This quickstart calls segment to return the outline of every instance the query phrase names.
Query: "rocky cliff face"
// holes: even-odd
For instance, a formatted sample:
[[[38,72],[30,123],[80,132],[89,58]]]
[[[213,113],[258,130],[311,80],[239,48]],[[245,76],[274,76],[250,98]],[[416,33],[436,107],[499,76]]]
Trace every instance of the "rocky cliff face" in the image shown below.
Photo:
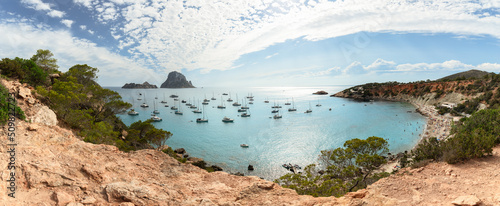
[[[155,85],[149,84],[147,81],[142,84],[128,83],[127,83],[123,86],[121,87],[124,88],[140,88],[144,89],[157,88],[157,86]]]
[[[463,205],[467,204],[500,205],[500,174],[500,148],[495,148],[493,156],[477,160],[465,164],[451,166],[444,163],[433,163],[422,169],[405,170],[373,184],[368,189],[348,194],[343,198],[327,197],[317,198],[299,195],[293,190],[285,189],[274,183],[252,176],[240,177],[221,172],[209,173],[193,165],[181,163],[165,154],[155,150],[143,150],[127,153],[121,152],[114,146],[85,143],[70,130],[59,127],[50,109],[42,109],[35,112],[36,108],[45,108],[30,93],[28,89],[18,83],[2,81],[10,91],[18,94],[18,103],[24,111],[34,111],[26,113],[29,119],[42,121],[16,121],[16,183],[15,199],[8,196],[7,181],[10,177],[8,166],[10,155],[7,143],[7,125],[0,132],[0,181],[4,183],[0,188],[0,205],[182,205],[352,205],[449,205],[453,202]]]
[[[196,88],[192,85],[191,81],[187,81],[185,76],[179,72],[173,71],[174,72],[170,72],[168,76],[166,81],[159,87],[161,88]]]

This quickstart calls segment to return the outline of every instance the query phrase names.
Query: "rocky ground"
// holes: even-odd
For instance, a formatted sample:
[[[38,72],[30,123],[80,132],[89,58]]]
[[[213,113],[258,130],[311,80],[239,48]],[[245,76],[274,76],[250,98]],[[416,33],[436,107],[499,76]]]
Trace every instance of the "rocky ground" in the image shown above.
[[[42,105],[31,96],[31,92],[20,84],[4,81],[3,84],[19,95],[19,103],[32,122],[17,121],[16,132],[16,188],[15,199],[8,196],[7,183],[10,174],[8,169],[9,157],[7,141],[7,126],[0,131],[0,181],[4,183],[0,188],[0,205],[451,205],[455,201],[470,201],[484,205],[500,205],[500,148],[495,148],[494,155],[486,158],[474,160],[464,164],[450,165],[443,163],[432,163],[423,168],[410,170],[406,169],[373,184],[368,189],[348,194],[342,198],[317,198],[299,195],[293,190],[285,189],[274,183],[254,177],[244,177],[231,175],[224,172],[216,172],[210,173],[189,164],[183,164],[163,153],[155,150],[144,150],[127,153],[122,152],[113,146],[92,144],[81,141],[72,131],[59,127],[52,111]]]

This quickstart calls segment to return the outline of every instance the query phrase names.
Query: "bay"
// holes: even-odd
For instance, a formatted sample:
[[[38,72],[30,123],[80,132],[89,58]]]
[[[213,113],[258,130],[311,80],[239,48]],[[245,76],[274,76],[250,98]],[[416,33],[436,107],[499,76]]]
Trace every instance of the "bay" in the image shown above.
[[[174,135],[165,143],[174,148],[185,148],[190,156],[203,158],[206,162],[220,166],[227,172],[241,172],[247,175],[259,176],[268,180],[273,180],[287,173],[281,164],[290,163],[304,167],[309,164],[316,163],[321,150],[332,149],[342,146],[345,141],[354,138],[365,139],[371,136],[382,137],[388,141],[390,152],[395,153],[409,150],[417,143],[426,123],[426,118],[415,112],[415,108],[407,103],[378,101],[372,102],[360,102],[342,98],[335,98],[328,95],[311,95],[320,89],[332,93],[343,90],[347,86],[332,86],[328,87],[264,87],[242,88],[203,88],[181,89],[132,89],[108,88],[120,93],[124,101],[130,102],[139,115],[134,117],[123,113],[118,116],[128,125],[139,120],[143,121],[150,118],[155,103],[163,121],[152,123],[157,127],[169,131]],[[208,123],[196,123],[196,118],[201,118],[204,114],[194,113],[181,100],[194,104],[205,113]],[[239,107],[231,105],[236,101],[249,107],[250,117],[241,117],[241,112],[236,111]],[[273,119],[272,107],[276,104],[282,106],[280,110],[281,119]],[[184,115],[176,115],[170,106],[180,107]],[[224,116],[234,119],[233,123],[222,123]],[[294,105],[284,105],[293,102],[298,111],[292,112],[287,110]],[[204,108],[202,103],[205,98],[211,101]],[[253,104],[248,104],[250,93],[254,98]],[[247,171],[248,165],[254,165],[255,171]],[[168,96],[173,94],[178,96],[178,102]],[[148,104],[149,108],[138,107],[144,102]],[[169,107],[163,107],[162,100],[166,100]],[[220,104],[225,104],[226,109],[217,109]],[[239,144],[248,144],[249,148],[242,148]],[[312,109],[312,113],[303,113],[308,109]],[[234,102],[226,102],[230,97]],[[270,103],[263,103],[266,99]],[[323,106],[316,107],[317,103]],[[211,100],[213,96],[217,100]]]

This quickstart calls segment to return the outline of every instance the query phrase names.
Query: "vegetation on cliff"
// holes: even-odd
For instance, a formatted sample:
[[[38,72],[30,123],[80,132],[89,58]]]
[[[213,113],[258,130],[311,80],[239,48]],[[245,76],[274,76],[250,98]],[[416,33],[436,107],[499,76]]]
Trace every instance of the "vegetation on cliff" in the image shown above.
[[[65,73],[58,71],[57,61],[49,50],[38,50],[36,54],[30,59],[17,58],[13,59],[4,58],[0,63],[0,70],[3,77],[7,78],[16,79],[31,86],[36,87],[40,99],[48,105],[56,114],[58,118],[64,125],[73,129],[88,142],[99,144],[108,144],[117,146],[120,150],[127,151],[148,148],[160,147],[172,135],[170,132],[155,128],[150,121],[137,122],[128,127],[115,115],[130,108],[130,104],[123,101],[119,93],[103,88],[96,82],[98,69],[87,65],[76,65],[72,67]],[[49,74],[57,73],[58,78],[51,81]],[[0,122],[6,119],[3,109],[0,113]],[[0,95],[5,95],[5,90],[2,86]],[[23,117],[23,112],[19,111],[19,117]],[[0,104],[5,104],[3,97]]]
[[[304,173],[297,173],[284,175],[275,181],[284,187],[294,189],[300,194],[316,196],[343,196],[345,193],[358,190],[363,188],[379,179],[388,175],[387,173],[379,173],[373,174],[374,170],[386,162],[385,158],[381,155],[388,152],[388,142],[382,138],[373,136],[366,139],[367,140],[355,139],[349,140],[344,143],[344,148],[339,148],[331,150],[324,150],[319,157],[320,165],[310,164],[304,169]]]
[[[461,162],[473,158],[482,157],[486,155],[491,155],[493,147],[500,143],[500,109],[486,109],[477,112],[467,118],[463,118],[452,130],[451,137],[445,140],[439,140],[435,138],[430,138],[420,143],[412,153],[413,164],[430,159],[437,160],[443,160],[451,164]]]
[[[9,113],[12,113],[12,111],[9,111],[9,108],[14,108],[15,112],[15,117],[19,118],[24,120],[25,118],[24,112],[22,111],[20,107],[16,105],[15,107],[9,105],[9,99],[8,101],[9,96],[9,92],[8,91],[4,86],[0,84],[0,125],[5,125],[7,122],[9,118]]]

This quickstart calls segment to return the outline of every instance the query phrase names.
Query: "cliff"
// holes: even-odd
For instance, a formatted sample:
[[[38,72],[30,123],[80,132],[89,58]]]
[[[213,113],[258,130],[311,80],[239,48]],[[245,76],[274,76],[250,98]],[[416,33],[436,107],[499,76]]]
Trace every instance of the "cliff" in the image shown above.
[[[161,88],[196,88],[192,85],[191,81],[187,81],[185,76],[179,72],[173,71],[174,72],[170,72],[168,76],[166,81],[159,87]]]
[[[155,88],[153,89],[159,88],[155,85],[149,84],[147,81],[142,84],[128,83],[127,83],[123,86],[121,87],[123,88],[132,89],[137,88],[146,89]]]
[[[14,198],[7,196],[7,181],[10,177],[8,166],[11,155],[7,151],[7,125],[2,128],[0,139],[0,179],[4,184],[0,189],[0,205],[166,205],[330,205],[451,205],[452,202],[479,201],[484,205],[500,205],[500,195],[495,191],[500,191],[500,176],[497,171],[500,171],[500,148],[495,148],[492,156],[457,165],[449,165],[445,163],[432,163],[420,169],[406,169],[375,183],[364,190],[348,194],[343,198],[327,197],[317,198],[299,195],[293,190],[283,188],[276,184],[253,176],[236,176],[221,172],[209,173],[193,165],[181,163],[167,155],[155,150],[143,150],[127,153],[120,151],[114,146],[93,144],[84,142],[70,130],[59,127],[54,113],[32,96],[31,90],[16,82],[2,80],[2,84],[17,95],[18,104],[26,113],[28,121],[16,121],[15,177],[16,189]]]

